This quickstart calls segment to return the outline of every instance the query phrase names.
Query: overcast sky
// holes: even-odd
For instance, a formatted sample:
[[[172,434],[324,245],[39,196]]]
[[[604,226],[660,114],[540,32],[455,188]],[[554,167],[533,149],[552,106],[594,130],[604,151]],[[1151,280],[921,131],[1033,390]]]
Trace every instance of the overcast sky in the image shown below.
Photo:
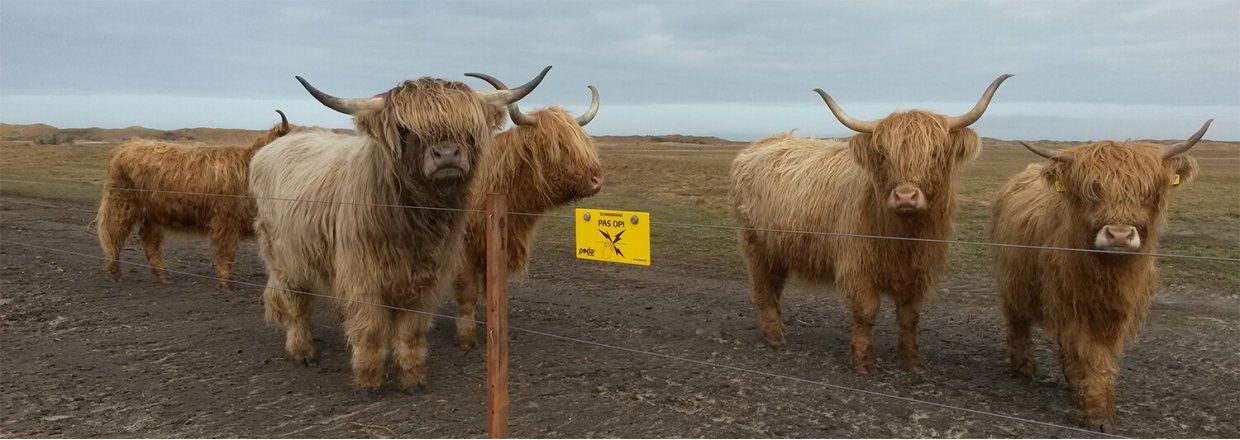
[[[828,136],[848,134],[810,89],[823,87],[854,117],[877,118],[899,109],[922,108],[948,114],[967,112],[988,83],[1003,72],[1017,74],[1001,87],[988,113],[973,127],[985,136],[1013,139],[1185,138],[1207,118],[1217,119],[1207,138],[1240,140],[1240,0],[1102,1],[688,1],[653,3],[625,1],[445,2],[241,1],[0,1],[0,123],[49,123],[61,127],[267,127],[277,119],[272,109],[282,108],[296,124],[351,127],[349,118],[318,105],[293,78],[297,74],[336,96],[361,97],[385,91],[403,80],[426,76],[456,79],[489,91],[487,84],[461,75],[469,71],[485,72],[511,83],[525,82],[547,64],[555,66],[538,90],[522,102],[526,108],[554,104],[580,110],[589,103],[588,83],[600,88],[602,109],[588,130],[594,134],[697,134],[746,140],[794,128],[804,135]]]

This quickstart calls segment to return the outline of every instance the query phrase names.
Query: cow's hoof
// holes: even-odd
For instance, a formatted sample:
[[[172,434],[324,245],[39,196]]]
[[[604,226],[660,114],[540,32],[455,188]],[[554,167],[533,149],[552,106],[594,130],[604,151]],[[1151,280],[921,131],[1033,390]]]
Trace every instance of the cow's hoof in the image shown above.
[[[1084,423],[1082,426],[1083,428],[1088,430],[1105,434],[1112,434],[1115,432],[1114,429],[1113,424],[1109,422],[1103,423]]]
[[[901,368],[908,372],[915,374],[922,374],[926,369],[924,361],[920,355],[916,354],[903,357],[901,360]]]
[[[315,367],[319,365],[318,359],[314,357],[307,357],[300,360],[300,362],[303,366],[308,368]]]
[[[859,375],[865,376],[870,374],[876,370],[874,364],[872,360],[864,360],[860,361],[854,361],[853,364],[855,372]]]
[[[476,337],[458,337],[458,346],[462,349],[466,351],[471,351],[478,348],[478,342]]]
[[[357,394],[359,399],[364,402],[371,402],[376,401],[380,399],[381,395],[378,390],[358,390]]]
[[[776,337],[766,336],[764,340],[768,347],[775,349],[779,349],[784,347],[786,342],[784,337],[780,336]]]
[[[429,394],[429,389],[426,384],[421,384],[410,386],[405,388],[404,391],[407,395],[414,396],[418,396],[426,394]]]
[[[924,373],[926,369],[925,365],[921,361],[916,363],[906,363],[903,367],[904,370],[908,372],[916,375],[920,375]]]

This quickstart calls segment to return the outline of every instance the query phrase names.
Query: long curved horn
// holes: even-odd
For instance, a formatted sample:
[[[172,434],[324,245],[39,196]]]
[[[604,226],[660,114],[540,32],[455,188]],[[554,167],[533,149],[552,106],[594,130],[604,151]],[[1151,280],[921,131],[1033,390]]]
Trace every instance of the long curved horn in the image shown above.
[[[533,126],[535,123],[535,118],[527,115],[520,111],[517,103],[514,102],[507,105],[510,117],[514,124],[525,126]],[[509,90],[503,82],[489,75],[480,73],[466,73],[465,75],[481,79],[487,82],[498,90],[503,91]]]
[[[1168,146],[1163,148],[1163,158],[1166,159],[1183,153],[1192,148],[1195,144],[1199,142],[1206,132],[1214,119],[1208,119],[1203,125],[1195,134],[1185,141]]]
[[[1057,153],[1052,150],[1033,146],[1023,141],[1016,141],[1020,144],[1032,152],[1047,159],[1050,159]]]
[[[822,98],[833,114],[843,125],[857,132],[864,133],[872,133],[876,128],[878,120],[861,120],[855,119],[845,113],[826,92],[820,88],[816,88],[812,90],[817,92]]]
[[[977,121],[983,114],[986,110],[994,94],[1002,82],[1015,75],[1011,74],[1003,74],[993,81],[973,108],[968,112],[962,115],[947,118],[949,129],[958,129],[967,127]]]
[[[579,125],[583,127],[592,121],[597,114],[599,107],[599,94],[595,86],[589,84],[588,88],[592,91],[592,103],[588,110],[583,114],[577,117],[576,120]]]
[[[516,88],[501,90],[495,92],[485,93],[479,92],[484,95],[486,99],[496,102],[502,105],[514,103],[525,97],[539,85],[547,73],[553,67],[549,65],[544,68],[534,79]],[[478,77],[479,74],[472,74],[468,73],[465,75]]]
[[[310,84],[302,77],[297,76],[295,77],[314,98],[327,107],[342,113],[351,115],[380,108],[384,105],[384,98],[380,97],[345,99],[339,98],[325,93],[319,90]]]
[[[277,109],[275,111],[280,115],[281,119],[281,130],[284,131],[288,131],[289,127],[287,119],[285,115],[281,110]]]

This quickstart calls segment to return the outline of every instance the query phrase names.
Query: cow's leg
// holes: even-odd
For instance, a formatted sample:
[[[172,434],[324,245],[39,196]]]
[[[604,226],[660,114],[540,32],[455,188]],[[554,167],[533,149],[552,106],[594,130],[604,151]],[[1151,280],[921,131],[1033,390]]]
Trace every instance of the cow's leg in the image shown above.
[[[151,273],[158,282],[168,284],[168,272],[162,257],[162,244],[164,236],[163,231],[159,226],[147,221],[142,224],[139,229],[140,238],[143,243],[146,258],[150,266]]]
[[[427,391],[426,380],[426,367],[425,362],[428,350],[427,334],[431,326],[432,319],[430,315],[401,310],[391,310],[391,317],[394,324],[394,335],[395,333],[393,360],[399,382],[405,392],[412,395]]]
[[[379,295],[351,295],[347,293],[342,297],[356,301],[348,301],[343,304],[344,324],[349,344],[352,348],[351,366],[354,386],[359,390],[360,397],[364,400],[372,400],[378,397],[378,389],[382,383],[390,331],[389,310],[379,305]]]
[[[99,210],[97,230],[102,252],[105,259],[104,275],[108,280],[115,281],[120,279],[119,255],[131,231],[139,216],[138,210],[128,198],[123,195],[119,194],[120,190],[114,190],[104,195],[104,200]]]
[[[898,338],[897,349],[902,367],[909,371],[919,373],[924,369],[924,361],[918,347],[917,334],[919,319],[919,312],[924,295],[917,293],[896,299],[896,316],[898,324]]]
[[[470,350],[478,346],[477,334],[476,307],[479,295],[480,284],[477,267],[470,261],[464,262],[457,275],[453,285],[458,306],[458,311],[456,319],[456,332],[458,345],[463,349]]]
[[[784,330],[780,306],[780,300],[787,277],[786,268],[769,258],[763,250],[756,231],[745,230],[741,232],[741,240],[750,279],[752,300],[756,308],[758,324],[763,334],[764,340],[770,347],[779,348],[785,344]]]
[[[1082,425],[1088,429],[1109,433],[1113,430],[1112,425],[1115,413],[1114,400],[1114,385],[1118,368],[1115,356],[1111,350],[1091,339],[1086,335],[1078,335],[1075,337],[1066,339],[1067,344],[1062,348],[1067,372],[1074,376],[1074,389],[1081,411]]]
[[[308,366],[315,365],[311,318],[312,314],[312,298],[301,290],[291,288],[278,273],[272,273],[269,277],[263,295],[265,319],[269,325],[284,328],[286,332],[286,353],[290,359]]]
[[[1006,324],[1006,340],[1010,366],[1013,376],[1033,379],[1038,368],[1032,351],[1033,345],[1031,334],[1032,326],[1041,321],[1041,298],[1043,291],[1040,280],[1041,276],[1041,269],[1035,262],[1038,256],[1031,251],[1011,249],[1001,249],[996,256],[997,281],[1002,303],[1002,311]]]
[[[217,287],[220,291],[233,292],[232,274],[237,246],[240,239],[240,232],[237,228],[227,224],[227,220],[221,219],[213,222],[210,233],[210,239],[214,252],[214,261],[217,271]]]
[[[1011,369],[1014,376],[1032,379],[1036,372],[1036,363],[1032,354],[1032,346],[1031,329],[1032,323],[1027,311],[1013,298],[1006,293],[1003,297],[1003,311],[1007,325],[1007,345]]]
[[[874,371],[874,364],[872,342],[872,332],[878,314],[880,303],[880,298],[877,291],[871,288],[854,287],[848,290],[845,294],[850,306],[852,315],[852,331],[850,349],[852,362],[854,369],[858,374],[866,375]]]

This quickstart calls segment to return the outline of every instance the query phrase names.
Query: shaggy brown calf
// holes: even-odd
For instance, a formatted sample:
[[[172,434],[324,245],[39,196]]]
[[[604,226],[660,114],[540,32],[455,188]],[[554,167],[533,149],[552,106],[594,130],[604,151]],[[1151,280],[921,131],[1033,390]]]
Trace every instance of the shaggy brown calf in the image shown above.
[[[206,236],[214,250],[214,260],[217,270],[217,288],[227,291],[232,290],[232,271],[238,240],[253,236],[252,224],[256,210],[247,190],[247,171],[250,160],[260,148],[290,132],[291,128],[283,112],[277,110],[282,120],[247,147],[235,146],[197,146],[147,140],[132,140],[111,151],[107,169],[108,175],[97,217],[97,233],[106,260],[104,272],[108,280],[117,281],[121,275],[118,256],[133,227],[137,225],[151,272],[159,282],[167,283],[168,272],[163,261],[161,248],[165,232],[183,233]]]
[[[1030,332],[1031,325],[1043,326],[1058,345],[1065,379],[1073,386],[1081,408],[1083,425],[1109,433],[1114,416],[1114,384],[1124,343],[1139,329],[1158,284],[1158,270],[1153,256],[1130,253],[1156,253],[1173,186],[1193,180],[1198,168],[1194,158],[1181,155],[1199,141],[1209,127],[1210,120],[1186,142],[1167,147],[1149,143],[1117,143],[1105,140],[1053,153],[1021,143],[1049,161],[1029,166],[1003,186],[993,207],[991,234],[994,243],[1017,245],[1113,251],[1107,253],[999,247],[995,250],[998,278],[1008,330],[1007,340],[1011,365],[1016,376],[1032,377],[1035,371]]]
[[[562,108],[552,107],[537,110],[528,115],[520,111],[516,103],[509,105],[508,110],[515,127],[496,136],[495,141],[480,165],[477,179],[472,188],[469,205],[475,211],[468,214],[461,267],[455,279],[454,288],[458,304],[457,339],[461,347],[471,349],[477,346],[475,309],[486,267],[486,222],[485,201],[488,193],[502,192],[507,194],[509,210],[507,244],[509,255],[508,270],[522,272],[527,269],[535,233],[541,217],[521,214],[540,214],[552,209],[595,194],[602,188],[601,166],[594,140],[582,128],[597,115],[599,100],[597,89],[590,85],[592,104],[585,114],[575,117]],[[483,79],[499,90],[508,89],[501,81],[484,74],[466,74]]]
[[[857,133],[846,142],[808,139],[785,133],[759,140],[738,155],[732,165],[730,196],[741,230],[740,242],[751,279],[752,295],[765,341],[774,348],[786,343],[779,302],[785,282],[793,273],[816,283],[834,283],[852,310],[851,356],[854,370],[865,375],[874,369],[871,335],[883,293],[894,299],[899,330],[898,349],[903,367],[917,372],[924,366],[916,341],[920,304],[943,273],[948,246],[941,242],[832,236],[836,233],[916,239],[946,240],[951,238],[960,169],[980,153],[979,137],[967,127],[982,116],[999,85],[1011,75],[1002,75],[992,83],[972,110],[956,118],[918,110],[894,113],[878,121],[858,121],[846,115],[824,91],[816,89],[839,121]]]
[[[302,131],[282,138],[260,151],[251,162],[250,187],[257,204],[256,230],[269,277],[263,296],[267,323],[287,329],[286,351],[293,360],[312,363],[311,294],[336,297],[351,350],[353,384],[366,401],[378,396],[390,343],[395,376],[404,390],[412,394],[425,387],[427,338],[442,279],[453,276],[458,261],[470,185],[477,173],[479,159],[490,145],[507,105],[524,97],[541,81],[550,66],[532,81],[511,91],[478,92],[459,82],[426,77],[407,81],[372,98],[340,99],[321,92],[299,78],[308,91],[325,106],[353,116],[357,135],[343,135],[324,130]]]

